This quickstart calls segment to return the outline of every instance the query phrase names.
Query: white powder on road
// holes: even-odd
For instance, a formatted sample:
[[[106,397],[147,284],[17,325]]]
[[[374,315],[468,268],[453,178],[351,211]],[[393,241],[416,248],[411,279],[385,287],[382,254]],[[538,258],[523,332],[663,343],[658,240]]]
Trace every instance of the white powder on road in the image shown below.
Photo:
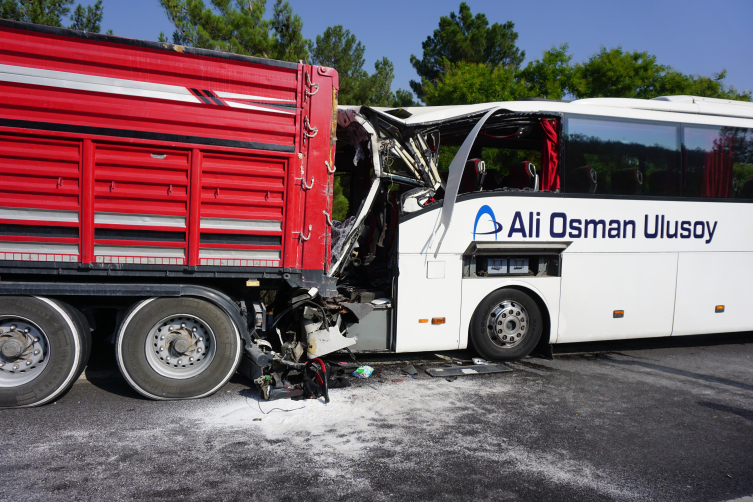
[[[602,495],[619,500],[646,499],[644,490],[609,473],[602,472],[586,462],[570,460],[565,452],[535,451],[524,447],[513,437],[504,437],[499,434],[499,425],[520,419],[520,415],[504,406],[505,395],[516,390],[510,385],[496,381],[492,387],[477,379],[463,378],[450,382],[443,379],[406,379],[402,383],[368,381],[356,387],[330,390],[331,403],[325,404],[323,399],[294,401],[288,400],[258,402],[258,393],[249,393],[248,397],[226,394],[191,414],[189,418],[210,428],[240,429],[253,436],[259,436],[290,453],[301,452],[324,459],[333,458],[351,461],[370,462],[374,452],[384,448],[396,453],[407,469],[431,469],[433,455],[459,454],[471,462],[475,460],[497,464],[500,475],[526,475],[569,486],[594,490]],[[320,476],[341,480],[343,470],[324,461],[319,472]],[[455,425],[462,422],[466,431],[469,423],[479,422],[473,435],[463,435]],[[479,400],[493,405],[493,411],[475,408]],[[531,424],[531,433],[536,435],[539,424]]]

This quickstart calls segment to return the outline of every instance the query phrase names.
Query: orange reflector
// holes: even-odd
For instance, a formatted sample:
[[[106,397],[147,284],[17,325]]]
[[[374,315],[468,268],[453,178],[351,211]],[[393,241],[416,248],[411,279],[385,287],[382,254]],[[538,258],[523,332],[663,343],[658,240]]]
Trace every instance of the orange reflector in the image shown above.
[[[430,321],[427,319],[419,319],[418,323],[427,323]]]
[[[623,318],[624,316],[624,311],[622,310],[616,310],[614,311],[613,312],[613,318]]]
[[[432,318],[431,324],[434,325],[446,324],[445,323],[445,318],[443,317],[441,318]]]
[[[715,308],[715,313],[723,313],[725,309],[724,305],[717,305]]]

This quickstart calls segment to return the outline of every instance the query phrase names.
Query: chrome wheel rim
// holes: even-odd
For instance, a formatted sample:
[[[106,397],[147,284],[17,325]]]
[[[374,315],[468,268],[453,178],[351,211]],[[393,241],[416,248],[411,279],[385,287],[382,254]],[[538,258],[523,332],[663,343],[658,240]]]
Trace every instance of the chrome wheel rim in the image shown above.
[[[497,305],[490,313],[487,320],[487,334],[490,340],[497,346],[506,349],[512,348],[520,344],[527,334],[529,330],[529,317],[526,310],[520,303],[510,300],[504,300]]]
[[[178,314],[164,318],[154,325],[147,337],[145,347],[146,358],[152,369],[159,374],[166,377],[176,379],[185,379],[193,377],[205,371],[213,359],[215,354],[216,340],[211,328],[199,317],[187,314]]]
[[[29,319],[12,316],[0,316],[0,388],[7,388],[20,386],[30,382],[39,376],[49,362],[49,341],[43,330]]]

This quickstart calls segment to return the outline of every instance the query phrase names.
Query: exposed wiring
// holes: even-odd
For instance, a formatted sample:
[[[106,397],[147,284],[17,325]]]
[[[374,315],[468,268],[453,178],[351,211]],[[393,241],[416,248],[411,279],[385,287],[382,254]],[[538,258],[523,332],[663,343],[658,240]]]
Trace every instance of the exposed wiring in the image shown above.
[[[306,408],[305,404],[302,406],[297,408],[291,409],[273,408],[265,412],[261,407],[260,403],[261,399],[261,394],[256,400],[259,410],[262,414],[267,415],[274,411],[290,412],[300,410]],[[252,407],[248,402],[249,397],[246,397],[247,406]]]
[[[273,328],[279,321],[283,316],[291,311],[296,308],[307,303],[312,305],[319,309],[323,317],[325,328],[329,328],[329,324],[326,315],[326,313],[323,307],[310,300],[303,300],[288,307],[275,317],[272,323],[268,328],[269,329]]]

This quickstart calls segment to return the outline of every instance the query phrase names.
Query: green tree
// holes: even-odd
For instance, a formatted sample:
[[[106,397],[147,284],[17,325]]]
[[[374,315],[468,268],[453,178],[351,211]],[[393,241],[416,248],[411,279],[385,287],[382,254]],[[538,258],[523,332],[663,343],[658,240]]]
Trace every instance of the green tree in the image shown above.
[[[102,0],[98,0],[93,6],[84,7],[78,3],[71,17],[71,7],[75,0],[0,0],[0,18],[56,27],[63,27],[63,19],[68,18],[73,22],[68,28],[85,31],[99,33],[101,28],[100,24],[103,16]]]
[[[172,36],[174,44],[288,61],[296,61],[307,58],[306,41],[301,35],[302,23],[299,15],[295,14],[287,1],[279,0],[275,2],[273,18],[269,20],[264,19],[266,8],[266,0],[211,0],[209,8],[202,0],[159,0],[167,15],[176,28]],[[166,42],[166,37],[161,32],[159,39]]]
[[[528,96],[552,99],[562,99],[567,93],[571,85],[572,75],[572,68],[570,64],[572,57],[568,52],[568,44],[563,44],[558,47],[553,47],[549,50],[544,52],[542,59],[531,62],[522,70],[518,73],[517,78],[523,80],[528,90]]]
[[[368,73],[363,67],[365,63],[364,58],[365,48],[361,42],[348,30],[341,25],[337,25],[326,29],[322,35],[317,35],[315,40],[309,43],[308,47],[312,63],[336,69],[339,76],[339,103],[347,105],[361,104],[364,99],[368,94]]]
[[[742,100],[751,100],[751,91],[738,92],[733,86],[725,86],[726,70],[709,77],[682,74],[670,66],[659,64],[655,56],[644,52],[626,52],[619,47],[608,50],[603,47],[585,62],[573,65],[568,88],[569,92],[577,98],[604,97],[615,97],[648,99],[665,95],[679,95],[684,94],[715,98]]]
[[[450,63],[445,66],[443,75],[438,79],[436,83],[426,82],[424,89],[424,102],[430,106],[470,104],[489,102],[515,100],[528,95],[529,91],[523,82],[517,79],[517,73],[513,68],[493,67],[483,64],[466,62],[454,63]]]
[[[402,89],[398,89],[395,93],[395,98],[391,106],[398,108],[402,108],[406,107],[417,106],[417,104],[413,98],[413,94],[409,91]]]
[[[374,71],[370,76],[364,68],[364,61],[365,46],[348,30],[341,25],[337,25],[328,28],[313,41],[309,42],[308,47],[313,64],[335,68],[338,72],[340,88],[339,95],[339,103],[346,105],[395,106],[408,106],[413,103],[411,92],[400,89],[395,93],[390,92],[394,74],[394,66],[390,60],[385,57],[375,62]]]
[[[514,29],[514,23],[509,21],[504,24],[495,23],[490,26],[486,16],[480,12],[473,16],[467,3],[461,1],[458,13],[451,12],[449,16],[440,16],[439,27],[422,43],[423,55],[421,59],[412,54],[410,61],[420,77],[420,81],[411,81],[410,85],[419,98],[423,99],[426,86],[435,83],[445,72],[449,64],[464,62],[486,65],[492,70],[499,66],[505,69],[518,69],[525,58],[525,53],[516,46],[518,34]]]
[[[85,7],[80,4],[77,5],[71,18],[72,22],[70,28],[87,32],[98,33],[101,31],[101,23],[103,16],[102,0],[97,0],[95,4]]]
[[[343,193],[343,189],[341,183],[341,176],[334,176],[333,195],[332,220],[343,221],[348,218],[349,202]]]

